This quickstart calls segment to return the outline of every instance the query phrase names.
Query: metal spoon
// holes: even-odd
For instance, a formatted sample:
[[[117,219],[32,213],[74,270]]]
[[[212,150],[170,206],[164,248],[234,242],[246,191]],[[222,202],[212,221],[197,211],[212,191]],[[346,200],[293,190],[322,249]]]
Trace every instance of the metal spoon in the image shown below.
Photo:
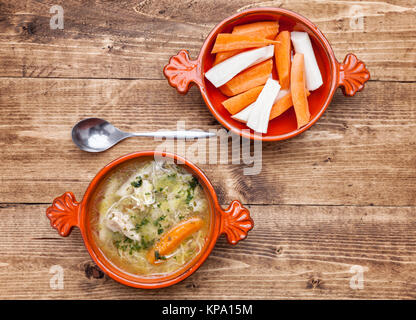
[[[146,132],[128,133],[120,130],[107,121],[99,118],[87,118],[77,123],[72,129],[72,141],[82,150],[90,152],[100,152],[105,151],[124,139],[131,137],[150,137],[175,139],[186,139],[203,138],[215,136],[216,133],[200,131],[166,131]]]

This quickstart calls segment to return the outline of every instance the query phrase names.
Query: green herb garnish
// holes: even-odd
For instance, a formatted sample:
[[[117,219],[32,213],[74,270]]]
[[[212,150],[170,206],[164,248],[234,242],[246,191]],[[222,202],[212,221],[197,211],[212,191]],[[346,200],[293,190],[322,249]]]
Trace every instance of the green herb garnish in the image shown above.
[[[190,188],[188,189],[187,190],[187,195],[186,200],[185,200],[188,205],[189,205],[190,201],[192,200],[194,196],[192,190],[194,190]]]
[[[165,220],[166,216],[164,215],[163,215],[159,217],[154,221],[154,225],[156,226],[160,225],[160,222],[164,220]]]
[[[137,177],[136,179],[138,180],[131,182],[131,185],[136,188],[138,188],[142,185],[143,181],[142,181],[141,177]]]
[[[197,187],[199,183],[197,179],[198,178],[192,177],[192,179],[189,183],[190,188],[193,190]]]
[[[141,222],[136,224],[134,230],[138,231],[141,227],[149,223],[149,221],[147,217],[146,217],[142,219]]]
[[[155,256],[155,260],[166,260],[166,257],[160,255],[159,251],[156,251],[154,252]]]
[[[144,249],[148,249],[150,247],[154,244],[154,240],[146,241],[143,237],[141,240],[141,247]]]
[[[177,177],[177,173],[171,173],[173,174],[169,174],[168,177],[169,179],[173,179]]]

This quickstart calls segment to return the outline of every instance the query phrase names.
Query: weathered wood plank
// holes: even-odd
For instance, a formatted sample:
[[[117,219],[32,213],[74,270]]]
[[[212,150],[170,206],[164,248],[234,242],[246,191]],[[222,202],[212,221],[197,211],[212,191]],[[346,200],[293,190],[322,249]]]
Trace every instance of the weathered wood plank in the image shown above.
[[[416,83],[398,83],[370,82],[364,91],[352,98],[346,98],[339,91],[323,117],[308,131],[296,138],[281,142],[263,144],[261,175],[245,176],[242,168],[250,166],[243,163],[237,165],[231,164],[231,155],[227,164],[206,164],[196,161],[211,179],[224,203],[236,198],[250,204],[269,204],[394,205],[416,205],[416,158],[415,154],[416,138]],[[176,129],[176,120],[184,120],[187,128],[198,128],[202,129],[221,128],[206,108],[196,88],[191,89],[187,96],[180,96],[162,80],[84,80],[44,79],[4,79],[0,84],[0,144],[2,151],[0,158],[1,183],[0,202],[48,202],[65,191],[72,190],[80,199],[89,182],[102,166],[121,155],[135,151],[159,148],[162,142],[143,138],[129,139],[102,154],[88,154],[77,149],[71,140],[70,133],[72,125],[82,118],[96,116],[107,119],[122,129],[134,131],[145,130]],[[189,149],[196,143],[187,141],[185,151],[179,153],[197,161]],[[201,160],[209,161],[208,154],[213,149],[204,142],[206,150],[201,150]],[[179,148],[167,148],[177,152]]]
[[[205,37],[218,22],[237,11],[256,6],[277,6],[293,10],[309,18],[318,25],[330,41],[339,60],[343,59],[347,52],[353,52],[368,64],[373,80],[416,81],[416,23],[415,5],[403,0],[381,1],[288,1],[255,1],[251,0],[191,1],[133,1],[89,1],[87,7],[83,1],[63,1],[65,22],[63,30],[51,30],[49,26],[51,2],[47,1],[12,1],[0,3],[0,76],[19,77],[108,78],[132,78],[161,79],[163,66],[171,56],[181,49],[189,49],[193,57],[197,55]]]
[[[80,233],[76,228],[68,238],[61,238],[50,226],[45,214],[46,205],[4,205],[0,210],[0,246],[2,254],[0,260],[0,299],[40,298],[81,299],[89,298],[98,299],[182,299],[191,297],[197,299],[255,299],[302,298],[315,299],[330,298],[401,299],[416,298],[416,253],[414,249],[416,241],[416,207],[377,207],[307,206],[249,206],[256,225],[247,238],[234,247],[227,244],[225,239],[221,237],[211,255],[202,267],[192,276],[183,282],[170,288],[148,291],[130,288],[120,285],[97,270],[84,247]],[[51,265],[61,265],[64,270],[64,290],[53,290],[48,286],[51,276],[49,272]],[[360,265],[364,271],[364,289],[351,289],[350,280],[353,275],[350,270],[353,265]]]

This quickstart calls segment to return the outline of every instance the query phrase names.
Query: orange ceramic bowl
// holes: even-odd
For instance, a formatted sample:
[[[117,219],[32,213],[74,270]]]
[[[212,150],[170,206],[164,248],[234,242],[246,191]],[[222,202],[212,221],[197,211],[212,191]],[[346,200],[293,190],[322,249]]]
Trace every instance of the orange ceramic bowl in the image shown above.
[[[310,21],[304,17],[294,12],[279,8],[254,8],[236,14],[219,23],[211,32],[206,39],[196,60],[190,60],[187,51],[181,50],[177,55],[172,57],[164,69],[164,74],[168,80],[170,85],[176,88],[179,93],[186,94],[191,84],[195,83],[199,88],[206,104],[213,116],[227,129],[246,138],[268,141],[284,140],[295,136],[311,127],[322,115],[330,103],[337,88],[342,86],[345,96],[353,96],[357,91],[361,91],[364,87],[364,83],[371,77],[363,62],[359,60],[352,53],[346,56],[343,63],[338,62],[328,41],[318,28]],[[292,108],[270,122],[267,134],[256,134],[244,124],[231,118],[231,114],[223,107],[222,102],[227,98],[204,77],[205,72],[211,68],[215,57],[210,53],[218,33],[230,33],[234,26],[259,21],[279,21],[280,31],[286,30],[293,31],[304,31],[309,33],[324,83],[320,88],[312,92],[308,99],[311,116],[310,122],[298,130],[295,113]]]
[[[172,153],[151,151],[144,151],[130,154],[121,157],[105,166],[90,183],[81,202],[77,202],[72,192],[66,192],[61,196],[55,199],[46,212],[53,228],[57,229],[60,235],[64,237],[68,236],[75,225],[80,229],[85,245],[90,255],[97,265],[109,276],[120,283],[133,287],[151,289],[164,287],[172,285],[187,278],[199,268],[211,252],[219,236],[225,234],[229,243],[234,244],[245,238],[247,234],[253,227],[253,222],[247,209],[237,200],[233,201],[227,209],[223,210],[218,202],[217,196],[212,185],[206,176],[197,166],[181,157]],[[108,173],[121,164],[133,159],[144,158],[152,159],[156,157],[173,159],[178,165],[183,166],[199,180],[201,186],[205,189],[211,209],[210,228],[205,245],[200,254],[182,268],[172,273],[161,276],[142,276],[129,273],[119,268],[106,258],[95,242],[90,222],[90,217],[92,197],[98,185],[106,178]]]

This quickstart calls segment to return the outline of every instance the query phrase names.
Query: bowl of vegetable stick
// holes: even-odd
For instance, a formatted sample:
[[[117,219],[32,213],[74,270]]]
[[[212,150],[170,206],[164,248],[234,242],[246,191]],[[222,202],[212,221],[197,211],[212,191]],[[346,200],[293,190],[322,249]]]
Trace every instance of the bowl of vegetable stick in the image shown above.
[[[170,59],[163,71],[170,85],[182,94],[186,94],[192,84],[197,85],[206,104],[213,116],[227,129],[246,138],[267,141],[283,140],[296,136],[311,127],[323,114],[329,105],[337,88],[341,88],[345,96],[353,96],[362,89],[371,76],[365,65],[352,53],[347,54],[342,63],[338,62],[329,42],[318,28],[306,18],[294,12],[279,8],[254,8],[236,14],[225,19],[214,28],[206,39],[196,60],[192,60],[186,50],[182,50]]]
[[[246,238],[248,233],[254,226],[249,210],[238,200],[233,200],[225,210],[219,203],[213,186],[203,171],[191,162],[173,153],[154,151],[141,151],[122,156],[103,167],[91,181],[81,201],[77,201],[72,192],[66,192],[53,200],[52,205],[45,211],[51,225],[63,237],[69,236],[74,226],[79,228],[87,250],[94,261],[108,276],[125,285],[145,289],[155,289],[173,285],[187,278],[201,266],[211,253],[220,235],[224,234],[229,244],[234,245]],[[156,234],[158,239],[150,240],[152,234]],[[113,253],[104,244],[115,248]],[[98,216],[102,210],[108,213]]]

